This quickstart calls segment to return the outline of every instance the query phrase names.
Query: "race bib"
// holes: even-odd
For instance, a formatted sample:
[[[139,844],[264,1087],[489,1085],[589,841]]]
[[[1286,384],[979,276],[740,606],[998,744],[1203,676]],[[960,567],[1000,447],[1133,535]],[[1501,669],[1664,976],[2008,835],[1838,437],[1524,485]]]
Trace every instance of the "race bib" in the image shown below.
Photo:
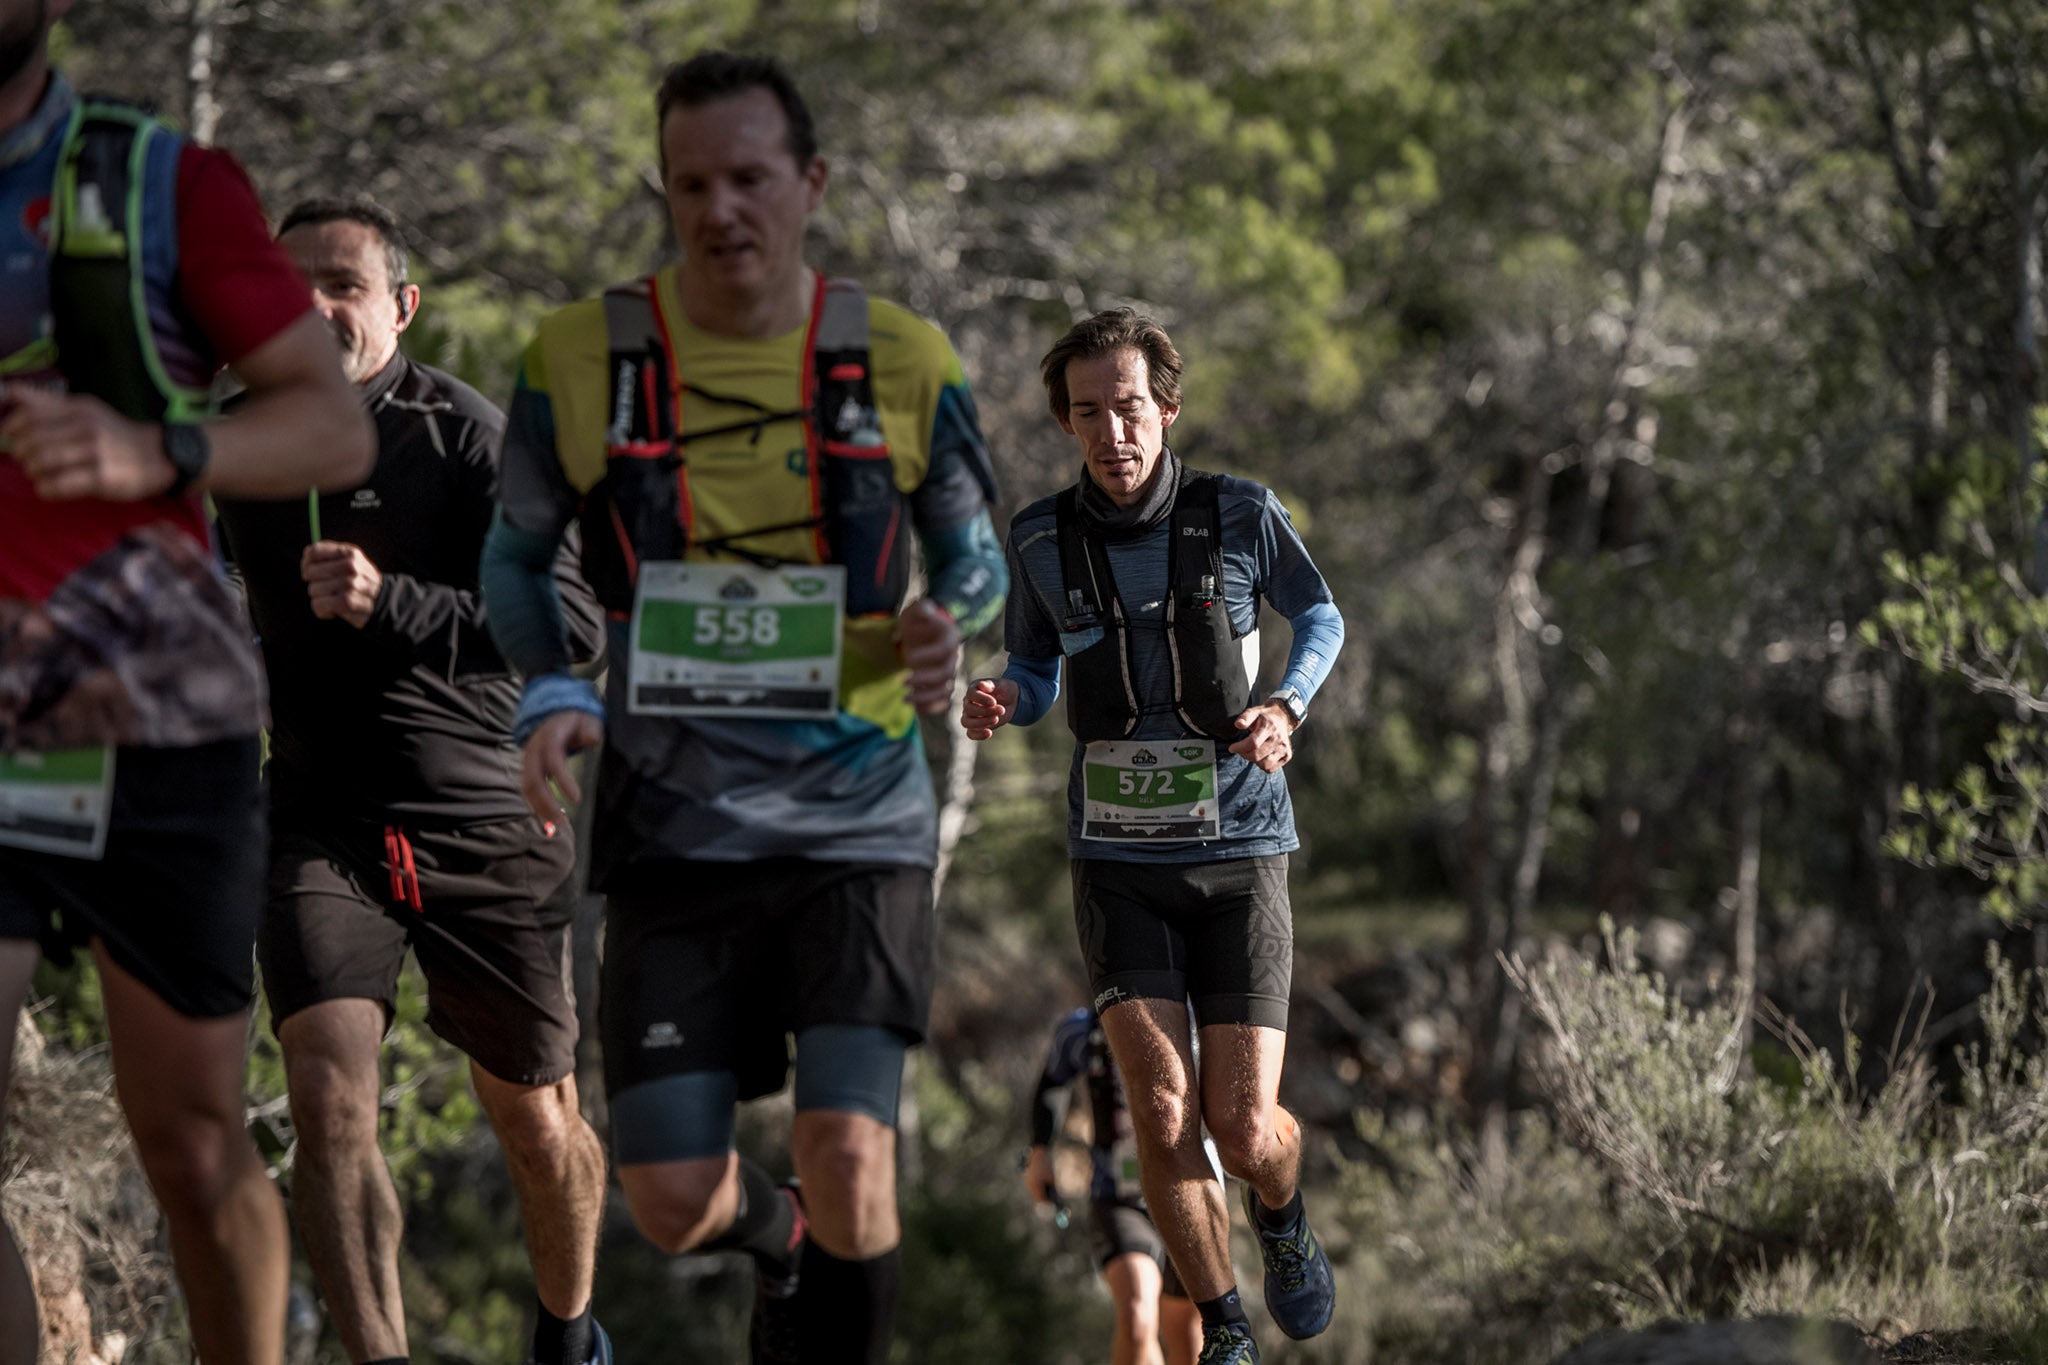
[[[821,719],[837,715],[845,569],[837,565],[764,568],[749,564],[660,561],[641,565],[631,629],[629,708],[636,714]]]
[[[1096,741],[1088,744],[1084,756],[1083,837],[1108,841],[1147,842],[1218,839],[1219,833],[1218,784],[1214,742],[1206,740],[1168,740],[1160,741]]]
[[[0,755],[0,845],[96,861],[103,855],[110,819],[115,754],[111,747]]]

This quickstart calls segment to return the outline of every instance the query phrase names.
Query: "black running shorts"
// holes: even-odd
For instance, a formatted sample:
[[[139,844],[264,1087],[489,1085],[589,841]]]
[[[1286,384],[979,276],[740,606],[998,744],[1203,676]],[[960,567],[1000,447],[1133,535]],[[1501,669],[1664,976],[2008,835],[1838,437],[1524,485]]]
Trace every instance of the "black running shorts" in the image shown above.
[[[267,901],[258,941],[263,980],[275,1027],[297,1011],[329,999],[360,998],[381,1002],[390,1021],[406,950],[414,950],[428,985],[428,1026],[500,1080],[522,1085],[548,1085],[573,1071],[578,1028],[570,970],[570,924],[577,895],[574,843],[566,823],[548,838],[531,818],[489,822],[445,831],[410,831],[356,819],[322,819],[280,813],[273,835]]]
[[[1285,854],[1203,863],[1169,864],[1076,859],[1071,868],[1077,929],[1098,1013],[1126,999],[1147,998],[1192,1002],[1198,1025],[1237,1023],[1286,1029],[1293,949]]]
[[[1161,1237],[1140,1200],[1098,1201],[1090,1200],[1091,1243],[1098,1269],[1122,1255],[1139,1254],[1149,1256],[1159,1264],[1162,1272],[1162,1294],[1174,1297],[1188,1297]]]
[[[742,862],[676,861],[665,875],[673,892],[609,897],[599,1011],[607,1091],[614,1095],[633,1085],[694,1072],[732,1072],[742,1101],[773,1093],[783,1087],[789,1063],[789,1035],[823,1024],[886,1026],[914,1045],[925,1037],[932,989],[935,927],[930,870],[915,866],[836,863],[784,857]]]
[[[182,748],[117,748],[109,821],[103,857],[95,861],[0,847],[0,938],[37,939],[54,959],[67,961],[71,948],[97,939],[103,950],[180,1014],[194,1018],[219,1018],[250,1008],[255,984],[251,951],[261,902],[264,817],[259,776],[259,742],[254,736]]]

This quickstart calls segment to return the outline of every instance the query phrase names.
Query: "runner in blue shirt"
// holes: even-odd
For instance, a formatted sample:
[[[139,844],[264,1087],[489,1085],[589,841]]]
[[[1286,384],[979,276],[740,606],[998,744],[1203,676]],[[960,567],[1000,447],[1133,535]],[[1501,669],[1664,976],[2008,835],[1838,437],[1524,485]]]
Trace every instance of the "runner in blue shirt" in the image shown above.
[[[1252,482],[1187,469],[1164,440],[1180,409],[1181,358],[1158,323],[1121,308],[1080,322],[1046,355],[1041,368],[1055,418],[1081,449],[1084,473],[1074,486],[1027,506],[1013,521],[1007,552],[1013,590],[1006,613],[1007,670],[970,688],[960,718],[969,737],[984,740],[1003,724],[1034,724],[1066,685],[1068,719],[1078,741],[1071,770],[1069,842],[1077,923],[1105,1033],[1127,1084],[1146,1203],[1205,1324],[1201,1365],[1247,1365],[1259,1358],[1228,1260],[1228,1213],[1202,1147],[1205,1122],[1228,1173],[1245,1181],[1247,1214],[1260,1235],[1268,1309],[1287,1336],[1309,1338],[1328,1327],[1335,1301],[1329,1262],[1301,1211],[1299,1123],[1277,1103],[1293,957],[1286,855],[1298,846],[1284,776],[1295,732],[1344,639],[1342,618],[1285,512],[1270,491]],[[1258,692],[1253,632],[1262,599],[1290,621],[1293,646],[1278,686]]]

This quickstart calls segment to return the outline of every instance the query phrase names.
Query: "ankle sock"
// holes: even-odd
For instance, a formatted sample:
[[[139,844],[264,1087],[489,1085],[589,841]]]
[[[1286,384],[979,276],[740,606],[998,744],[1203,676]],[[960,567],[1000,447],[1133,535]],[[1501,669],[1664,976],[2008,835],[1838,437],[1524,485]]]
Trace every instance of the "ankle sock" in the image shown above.
[[[900,1247],[863,1261],[836,1258],[806,1236],[802,1245],[801,1276],[797,1293],[799,1358],[809,1365],[883,1365],[887,1360],[900,1278]]]
[[[1279,1209],[1269,1209],[1254,1190],[1250,1203],[1259,1228],[1266,1232],[1277,1234],[1293,1231],[1303,1214],[1303,1204],[1301,1192],[1298,1185],[1289,1201]]]
[[[596,1344],[593,1317],[588,1307],[575,1318],[565,1320],[557,1317],[537,1301],[537,1317],[533,1340],[534,1365],[587,1365],[594,1353]]]
[[[1249,1320],[1243,1308],[1238,1290],[1233,1286],[1220,1297],[1196,1303],[1206,1333],[1218,1327],[1235,1324],[1249,1329]]]

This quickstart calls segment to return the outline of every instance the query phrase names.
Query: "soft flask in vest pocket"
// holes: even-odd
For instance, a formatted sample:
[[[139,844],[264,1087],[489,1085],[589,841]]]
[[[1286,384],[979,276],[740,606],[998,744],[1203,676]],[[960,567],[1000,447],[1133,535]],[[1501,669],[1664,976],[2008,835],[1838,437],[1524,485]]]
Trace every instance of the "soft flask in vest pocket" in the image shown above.
[[[895,487],[892,454],[881,432],[864,355],[820,357],[821,464],[825,488],[823,510],[830,560],[847,566],[845,613],[850,617],[895,613],[908,590],[910,574],[908,528],[903,525],[906,503]]]

